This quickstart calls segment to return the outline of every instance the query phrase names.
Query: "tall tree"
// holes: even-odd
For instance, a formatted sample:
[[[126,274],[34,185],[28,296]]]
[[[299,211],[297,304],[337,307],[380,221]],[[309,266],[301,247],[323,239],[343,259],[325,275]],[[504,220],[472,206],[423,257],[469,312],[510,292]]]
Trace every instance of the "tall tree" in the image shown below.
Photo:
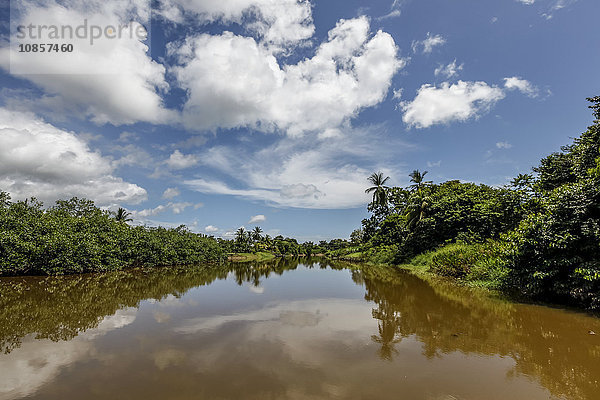
[[[408,228],[412,228],[420,222],[426,215],[427,210],[430,204],[431,200],[430,196],[424,196],[417,192],[412,196],[409,204],[406,210],[406,220]]]
[[[422,189],[425,184],[432,183],[431,181],[425,181],[424,179],[428,171],[421,172],[417,169],[409,173],[410,181],[414,183],[409,187],[413,190],[408,199],[408,203],[405,211],[407,226],[412,229],[417,224],[425,217],[425,214],[431,202],[431,198],[422,193]]]
[[[130,218],[131,214],[130,212],[123,208],[119,208],[117,212],[114,214],[114,218],[116,221],[124,223],[132,221],[132,218]]]
[[[236,240],[239,244],[240,243],[244,241],[246,236],[246,232],[244,228],[242,227],[240,227],[236,232],[235,234]]]
[[[256,226],[251,232],[252,238],[255,242],[257,242],[261,241],[262,237],[261,234],[263,231],[260,227]]]
[[[431,181],[424,181],[425,176],[428,172],[429,171],[425,171],[422,173],[417,169],[415,170],[409,174],[410,180],[414,184],[410,186],[412,187],[410,188],[415,189],[420,192],[422,187],[427,183],[431,183]]]
[[[388,191],[390,188],[384,184],[389,180],[389,176],[384,178],[383,172],[377,172],[369,176],[368,180],[373,186],[365,190],[365,193],[373,193],[373,197],[372,204],[385,208],[387,208],[388,204]]]
[[[5,192],[0,190],[0,208],[7,207],[9,206],[11,202],[10,203],[11,198],[8,192]]]

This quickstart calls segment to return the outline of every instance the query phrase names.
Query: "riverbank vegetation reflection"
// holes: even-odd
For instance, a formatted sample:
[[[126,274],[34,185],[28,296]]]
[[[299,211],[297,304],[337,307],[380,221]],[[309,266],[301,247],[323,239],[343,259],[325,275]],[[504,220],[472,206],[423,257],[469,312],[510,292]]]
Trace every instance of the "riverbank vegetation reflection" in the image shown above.
[[[216,298],[208,304],[192,304],[193,315],[200,314],[174,329],[186,340],[162,342],[160,331],[144,331],[144,352],[159,349],[166,358],[163,369],[194,348],[216,345],[212,336],[201,343],[194,339],[195,335],[227,328],[227,332],[241,342],[226,361],[232,369],[239,362],[252,364],[245,346],[260,343],[260,337],[248,338],[249,333],[240,327],[250,321],[268,321],[272,319],[304,329],[324,324],[323,318],[331,318],[337,299],[310,298],[311,293],[346,285],[343,289],[350,293],[358,289],[356,312],[348,323],[348,337],[330,337],[327,330],[312,338],[311,346],[341,362],[336,368],[344,369],[344,358],[355,352],[360,353],[364,363],[385,373],[401,372],[416,357],[431,368],[430,374],[440,373],[434,366],[456,356],[471,360],[484,358],[487,366],[501,361],[509,367],[503,380],[532,380],[546,391],[555,398],[592,399],[600,390],[600,342],[594,332],[600,333],[600,321],[587,315],[539,306],[509,303],[476,290],[460,287],[443,280],[426,281],[414,275],[386,268],[353,265],[316,259],[279,259],[266,263],[242,263],[169,269],[135,269],[102,274],[50,277],[0,278],[0,345],[4,355],[0,357],[0,365],[18,356],[19,347],[35,342],[69,342],[83,336],[99,337],[98,331],[108,331],[107,326],[122,326],[143,308],[178,299],[198,290],[217,290],[216,281],[232,282],[261,294],[263,284],[288,274],[300,277],[302,271],[320,270],[308,280],[298,278],[293,291],[276,296],[264,308],[250,312],[207,317],[203,313],[229,301],[226,297]],[[298,304],[298,296],[305,296],[299,291],[305,291],[312,304],[319,304],[322,311],[294,310],[290,304]],[[285,371],[270,384],[261,386],[260,393],[283,390],[286,385]],[[349,342],[354,324],[361,325],[362,342]],[[355,313],[345,302],[336,319]],[[306,369],[300,379],[317,381],[321,378]],[[370,321],[361,319],[359,303],[370,310]],[[123,353],[119,362],[127,364],[128,357],[140,357],[130,350]],[[279,358],[276,348],[260,348],[272,357]],[[157,321],[169,318],[155,310],[152,316]],[[346,284],[340,276],[349,274],[351,279]],[[225,379],[213,371],[211,379]],[[109,367],[116,360],[104,359]],[[288,301],[286,308],[279,305],[284,299]],[[283,335],[277,341],[292,340]],[[234,398],[236,394],[231,392],[225,398]],[[454,361],[458,368],[464,361]],[[472,389],[478,385],[465,382]]]

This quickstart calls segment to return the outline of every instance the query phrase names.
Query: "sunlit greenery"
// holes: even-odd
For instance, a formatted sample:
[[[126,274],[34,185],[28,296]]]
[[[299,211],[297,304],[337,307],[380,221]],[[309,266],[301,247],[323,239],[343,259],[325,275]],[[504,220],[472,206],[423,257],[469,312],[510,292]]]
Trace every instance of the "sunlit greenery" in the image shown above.
[[[6,192],[0,192],[0,275],[42,274],[64,274],[115,270],[136,266],[154,266],[183,265],[224,260],[226,254],[216,240],[189,231],[183,226],[172,229],[160,228],[134,227],[127,225],[128,213],[121,209],[115,216],[94,206],[92,201],[74,198],[67,201],[58,201],[54,207],[44,208],[42,204],[34,199],[12,202]]]
[[[373,213],[352,236],[353,247],[334,255],[345,259],[345,254],[360,254],[362,259],[377,263],[402,264],[417,258],[416,264],[425,263],[433,273],[471,281],[487,282],[489,286],[518,291],[533,298],[577,304],[589,308],[600,309],[600,97],[589,98],[595,118],[594,124],[569,145],[543,159],[531,174],[520,174],[507,187],[495,187],[465,183],[455,180],[437,184],[424,181],[424,174],[415,169],[410,175],[413,184],[406,188],[394,187],[385,189],[386,194],[375,197],[367,209]]]
[[[44,208],[43,204],[34,199],[12,202],[8,193],[0,191],[0,275],[54,275],[118,270],[131,267],[175,266],[224,261],[228,258],[241,261],[264,259],[289,256],[309,256],[347,247],[349,242],[339,239],[316,243],[310,242],[300,243],[295,239],[282,236],[271,237],[263,232],[259,226],[249,231],[239,228],[234,239],[229,240],[193,233],[184,226],[174,228],[131,226],[130,212],[120,207],[117,212],[109,212],[96,207],[92,201],[84,199],[59,200],[53,207]]]

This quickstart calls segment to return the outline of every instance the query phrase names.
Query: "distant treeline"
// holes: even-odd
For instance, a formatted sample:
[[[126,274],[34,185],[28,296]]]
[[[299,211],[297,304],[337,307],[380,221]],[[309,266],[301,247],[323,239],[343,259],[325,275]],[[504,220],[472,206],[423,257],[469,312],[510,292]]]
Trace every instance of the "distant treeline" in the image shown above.
[[[385,186],[385,179],[381,173],[372,175],[369,180],[375,185],[367,190],[373,193],[373,202],[368,206],[373,216],[362,221],[362,228],[351,235],[354,246],[332,253],[340,257],[361,259],[384,263],[425,265],[432,272],[506,290],[516,290],[532,298],[576,304],[591,309],[600,309],[600,97],[589,98],[595,118],[594,124],[560,151],[543,158],[531,174],[520,174],[508,186],[500,188],[461,182],[457,180],[436,184],[424,180],[426,172],[414,171],[411,175],[412,185],[406,188]]]
[[[263,235],[261,227],[256,227],[250,231],[242,227],[237,230],[233,240],[225,240],[219,239],[219,243],[225,248],[228,253],[245,253],[268,252],[280,256],[290,255],[295,256],[308,256],[321,254],[340,249],[347,248],[350,244],[347,240],[339,239],[335,239],[328,241],[321,241],[317,243],[310,241],[299,243],[296,239],[287,237],[280,235],[273,237],[267,234]]]

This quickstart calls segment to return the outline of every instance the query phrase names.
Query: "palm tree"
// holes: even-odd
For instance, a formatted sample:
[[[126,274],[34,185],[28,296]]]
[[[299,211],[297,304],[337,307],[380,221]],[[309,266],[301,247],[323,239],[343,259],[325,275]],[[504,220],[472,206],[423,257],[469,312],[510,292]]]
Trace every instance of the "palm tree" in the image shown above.
[[[260,227],[256,226],[252,231],[251,233],[252,235],[252,239],[257,242],[258,242],[262,239],[261,234],[263,231]]]
[[[262,240],[265,245],[267,250],[271,250],[272,248],[273,241],[271,237],[267,234],[265,235],[264,236]]]
[[[130,218],[131,213],[127,211],[127,210],[123,208],[119,208],[117,212],[115,213],[114,214],[114,218],[117,222],[121,222],[124,223],[132,221],[132,218]]]
[[[378,354],[381,359],[389,361],[392,361],[393,355],[399,353],[397,349],[394,348],[395,344],[400,343],[403,338],[397,334],[401,324],[401,320],[393,310],[384,310],[380,304],[378,309],[373,309],[372,314],[373,318],[378,319],[378,331],[379,335],[372,335],[371,338],[374,342],[380,344],[381,348],[378,350]]]
[[[425,216],[431,200],[429,196],[424,196],[420,191],[413,194],[409,199],[409,203],[407,207],[405,213],[407,226],[411,228],[418,224]]]
[[[387,192],[388,194],[389,187],[385,186],[385,184],[388,181],[389,177],[384,177],[383,172],[372,173],[368,178],[368,181],[375,185],[365,190],[365,193],[369,193],[373,192],[373,204],[379,205],[387,209],[388,197]]]
[[[240,227],[236,232],[235,234],[236,240],[239,243],[243,242],[245,240],[246,236],[246,232],[244,228],[242,227]]]
[[[416,189],[420,192],[421,189],[423,185],[427,183],[431,183],[431,181],[424,181],[424,178],[428,171],[424,171],[422,174],[417,168],[417,170],[413,170],[413,172],[409,174],[411,181],[415,184],[411,185],[411,188]]]

